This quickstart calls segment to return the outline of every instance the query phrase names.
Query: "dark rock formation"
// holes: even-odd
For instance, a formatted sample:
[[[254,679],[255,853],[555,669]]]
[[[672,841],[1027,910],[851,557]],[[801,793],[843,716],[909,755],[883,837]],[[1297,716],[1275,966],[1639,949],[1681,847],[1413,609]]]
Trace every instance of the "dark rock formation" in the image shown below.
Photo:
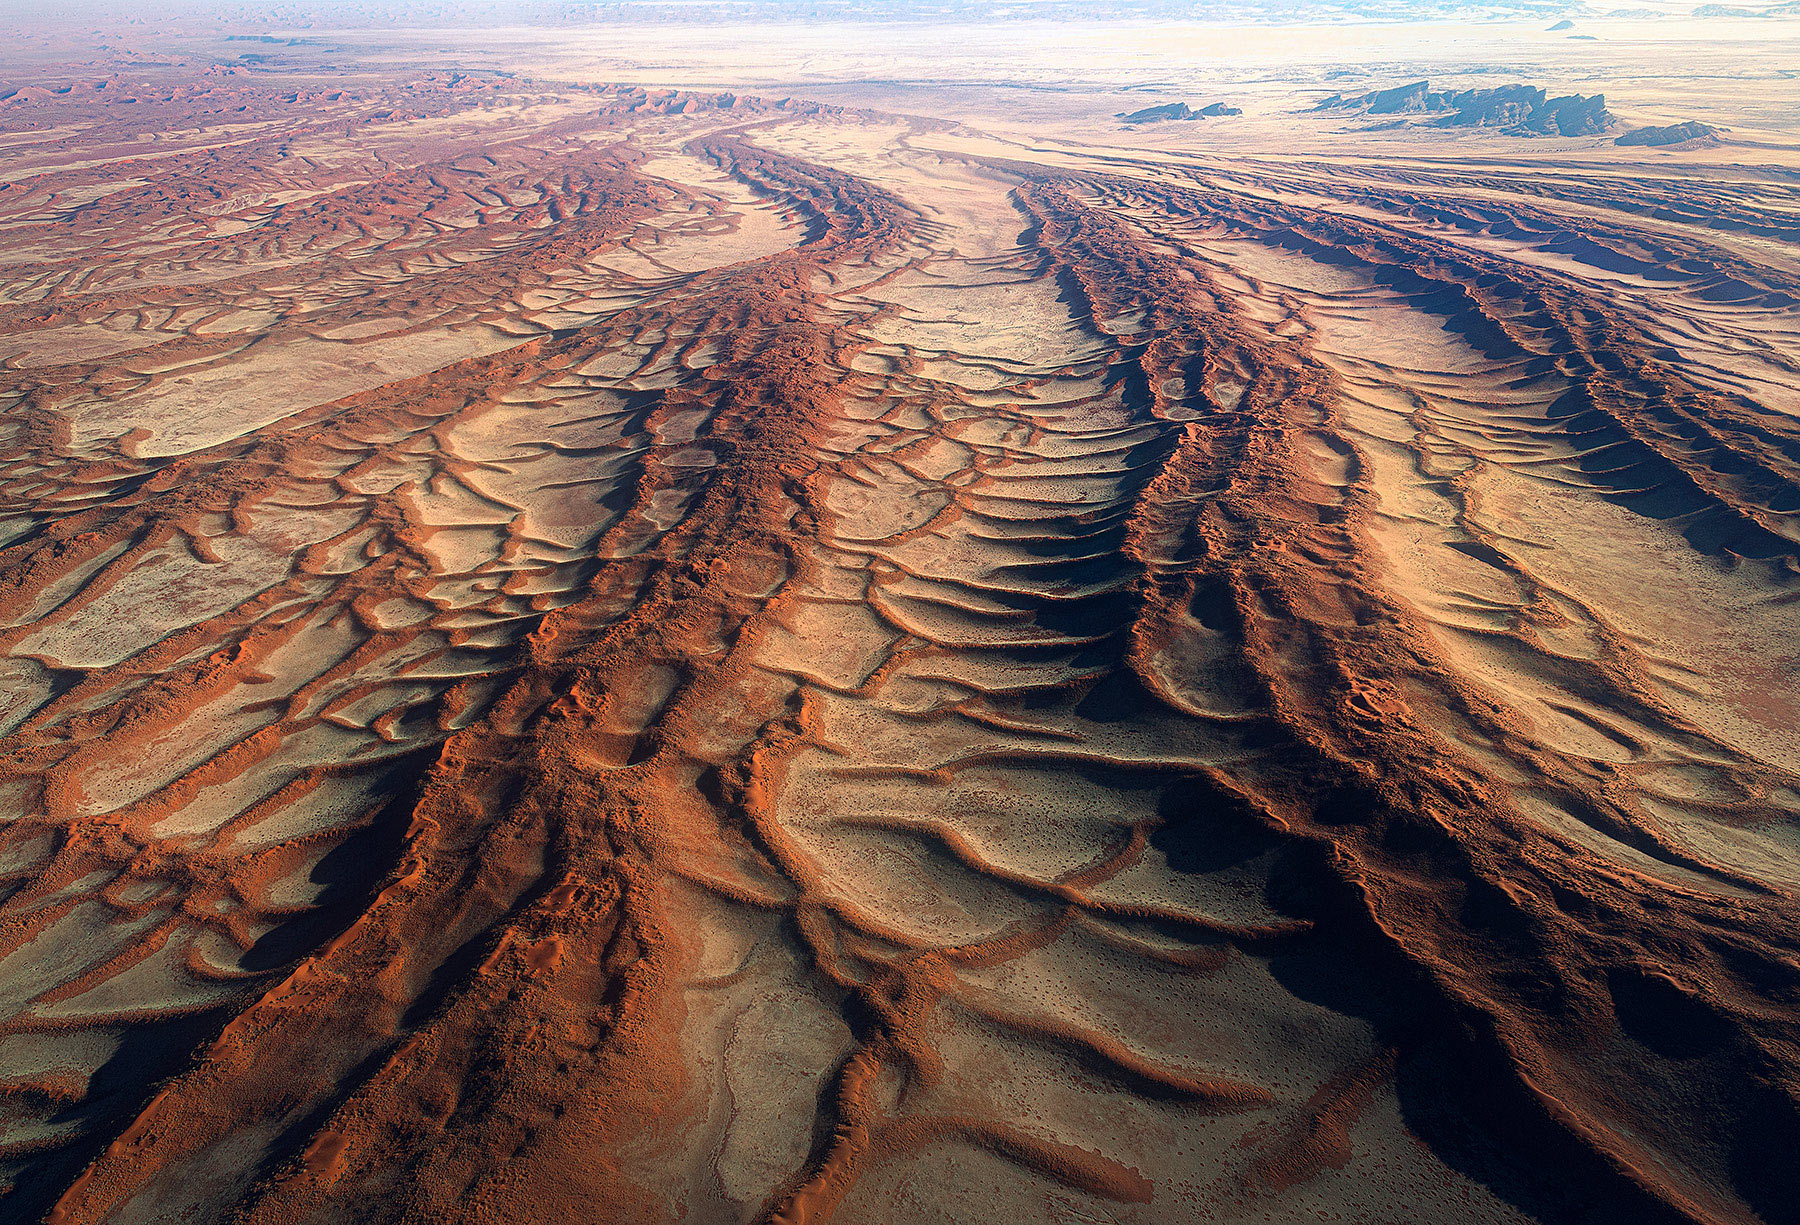
[[[1423,80],[1409,84],[1355,96],[1334,95],[1316,106],[1314,111],[1357,110],[1370,115],[1439,115],[1438,125],[1496,127],[1517,135],[1592,135],[1604,132],[1617,121],[1606,109],[1603,95],[1548,98],[1543,88],[1519,85],[1457,91],[1434,90]]]
[[[1615,144],[1622,146],[1667,146],[1698,142],[1713,144],[1719,143],[1716,133],[1719,129],[1697,121],[1690,120],[1679,124],[1636,128],[1621,135],[1615,140]]]
[[[1537,134],[1571,136],[1603,134],[1617,121],[1605,107],[1604,95],[1585,96],[1576,94],[1541,101],[1513,131]],[[1540,99],[1544,91],[1538,90]]]
[[[1209,117],[1237,116],[1242,113],[1240,108],[1229,106],[1221,102],[1214,102],[1196,109],[1190,107],[1185,103],[1174,103],[1151,107],[1117,116],[1128,123],[1137,124],[1170,121],[1183,121]]]

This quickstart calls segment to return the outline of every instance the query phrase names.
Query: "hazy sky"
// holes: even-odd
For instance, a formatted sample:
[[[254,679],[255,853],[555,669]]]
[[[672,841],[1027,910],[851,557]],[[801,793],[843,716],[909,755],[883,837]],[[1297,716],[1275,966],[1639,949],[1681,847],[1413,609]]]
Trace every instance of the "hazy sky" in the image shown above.
[[[625,20],[901,20],[1135,19],[1245,21],[1379,20],[1585,18],[1760,14],[1771,9],[1800,18],[1800,3],[1777,0],[1738,0],[1725,6],[1692,0],[1621,0],[1584,3],[1579,0],[969,0],[178,0],[59,0],[0,0],[0,27],[9,21],[29,25],[120,20],[165,23],[196,22],[285,27],[314,25],[559,24]]]

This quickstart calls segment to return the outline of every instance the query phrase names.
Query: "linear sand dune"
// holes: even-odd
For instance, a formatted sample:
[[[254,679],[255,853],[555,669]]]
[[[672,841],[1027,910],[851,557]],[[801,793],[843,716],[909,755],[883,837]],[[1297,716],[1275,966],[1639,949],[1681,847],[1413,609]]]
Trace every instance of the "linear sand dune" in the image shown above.
[[[722,96],[375,74],[302,92],[227,80],[140,90],[134,111],[73,95],[0,114],[0,127],[36,135],[6,166],[0,289],[0,676],[0,1216],[59,1221],[1791,1221],[1800,1190],[1794,817],[1800,814],[1800,330],[1792,213],[1753,171],[1698,180],[1459,171],[1439,158],[1188,157],[1061,147],[1037,159],[934,120]]]

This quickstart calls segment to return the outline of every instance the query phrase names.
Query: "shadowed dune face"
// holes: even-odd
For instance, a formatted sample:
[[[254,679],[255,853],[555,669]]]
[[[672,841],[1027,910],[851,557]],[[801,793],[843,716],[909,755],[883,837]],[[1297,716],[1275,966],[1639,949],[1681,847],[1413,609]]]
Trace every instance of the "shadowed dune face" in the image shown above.
[[[335,89],[278,90],[227,79],[137,87],[129,107],[74,89],[0,111],[0,539],[0,1217],[98,1221],[1792,1221],[1800,1198],[1800,845],[1800,286],[1790,185],[1769,169],[1674,177],[1620,160],[1605,175],[1412,158],[1184,157],[1066,146],[1040,159],[938,122],[751,99],[368,74]]]

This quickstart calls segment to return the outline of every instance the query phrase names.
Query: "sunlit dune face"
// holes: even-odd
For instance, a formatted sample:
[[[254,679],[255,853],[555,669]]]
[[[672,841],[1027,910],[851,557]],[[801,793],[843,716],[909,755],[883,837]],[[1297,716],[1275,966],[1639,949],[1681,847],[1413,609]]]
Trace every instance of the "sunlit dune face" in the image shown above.
[[[1789,147],[1562,136],[1308,111],[1316,94],[1266,89],[1243,108],[1121,124],[1090,92],[1066,125],[1029,99],[992,128],[880,83],[878,108],[310,62],[304,71],[168,69],[59,93],[65,68],[0,106],[0,1217],[75,1222],[595,1221],[650,1222],[1781,1221],[1793,1202],[1800,866],[1800,271]]]

